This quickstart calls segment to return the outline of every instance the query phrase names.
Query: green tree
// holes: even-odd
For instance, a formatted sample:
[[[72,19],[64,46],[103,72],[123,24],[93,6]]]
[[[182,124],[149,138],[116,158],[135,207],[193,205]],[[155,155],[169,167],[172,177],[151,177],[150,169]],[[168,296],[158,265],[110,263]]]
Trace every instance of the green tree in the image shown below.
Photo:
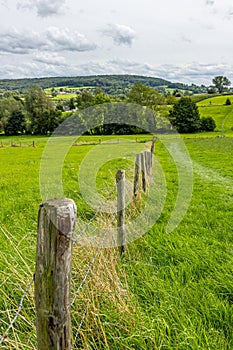
[[[139,82],[132,87],[128,95],[128,101],[132,103],[140,104],[140,105],[149,107],[155,109],[158,105],[162,105],[165,104],[165,97],[156,90],[150,87],[146,86]]]
[[[10,97],[0,99],[0,130],[4,131],[7,123],[9,119],[12,115],[13,111],[17,110],[22,110],[23,108],[23,106],[22,101],[18,100],[17,100],[12,96],[10,94]]]
[[[93,105],[94,98],[93,94],[89,92],[86,90],[85,90],[80,94],[78,94],[76,98],[77,106],[80,109],[84,109],[89,107]]]
[[[4,129],[5,133],[5,135],[9,136],[12,135],[17,135],[20,133],[24,133],[26,128],[26,123],[25,116],[22,111],[22,110],[18,109],[20,110],[13,110],[12,114],[11,115],[7,121]]]
[[[182,97],[173,107],[173,108],[169,113],[169,119],[171,123],[174,127],[179,133],[192,133],[197,131],[200,130],[201,125],[201,121],[199,113],[198,108],[194,102],[188,97]]]
[[[230,98],[227,98],[225,102],[225,105],[231,105],[232,104]]]
[[[216,129],[216,124],[213,118],[211,117],[202,117],[201,120],[201,130],[204,131],[214,131],[215,127]]]
[[[103,93],[105,92],[100,92],[96,94],[94,98],[93,105],[101,104],[106,103],[110,103],[112,101],[110,96],[109,96],[105,94]]]
[[[70,110],[74,110],[75,108],[75,99],[74,98],[70,98],[68,105],[68,106]]]
[[[35,85],[30,87],[27,91],[25,95],[25,107],[28,114],[29,119],[30,123],[30,132],[34,134],[43,134],[45,135],[52,131],[59,125],[61,118],[61,112],[55,109],[54,105],[50,99],[45,93],[41,87]]]
[[[217,76],[215,77],[214,77],[212,81],[219,93],[221,93],[225,90],[226,90],[227,87],[231,85],[231,83],[229,79],[227,77],[223,76]]]

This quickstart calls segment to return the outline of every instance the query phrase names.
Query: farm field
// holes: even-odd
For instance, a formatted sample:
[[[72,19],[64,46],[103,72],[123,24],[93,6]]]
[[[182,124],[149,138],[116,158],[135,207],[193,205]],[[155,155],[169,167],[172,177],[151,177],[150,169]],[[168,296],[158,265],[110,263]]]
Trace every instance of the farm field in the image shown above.
[[[106,249],[101,252],[85,285],[84,289],[75,303],[72,313],[73,337],[78,329],[87,304],[86,314],[75,349],[185,349],[202,349],[225,350],[233,348],[233,315],[232,311],[233,293],[232,267],[233,237],[232,223],[233,207],[233,106],[219,106],[219,97],[214,97],[210,106],[208,99],[198,103],[201,116],[211,116],[215,119],[217,127],[215,132],[207,133],[186,134],[181,136],[192,160],[193,180],[192,197],[186,213],[179,226],[170,233],[166,232],[166,226],[175,208],[180,179],[174,161],[161,140],[156,142],[154,155],[163,172],[166,182],[166,195],[164,208],[159,218],[150,230],[135,241],[129,244],[124,258],[120,258],[115,249]],[[40,136],[28,136],[8,137],[0,136],[0,161],[1,165],[0,184],[1,195],[0,228],[0,278],[2,282],[0,289],[0,336],[4,334],[15,315],[20,300],[34,272],[35,262],[37,219],[38,206],[41,202],[40,183],[41,158],[49,138]],[[97,172],[96,188],[104,197],[108,197],[115,185],[115,176],[117,169],[126,169],[126,179],[132,182],[134,166],[132,158],[114,156],[122,147],[129,156],[136,147],[148,148],[151,135],[121,136],[82,136],[68,152],[63,167],[63,185],[66,197],[72,198],[77,204],[78,216],[87,223],[95,214],[95,210],[86,203],[79,186],[79,173],[83,162],[99,144],[103,144],[106,154],[113,155]],[[35,315],[33,297],[33,286],[23,300],[23,308],[7,337],[1,345],[3,349],[36,349]],[[73,261],[72,298],[95,252],[94,248],[81,248],[78,244],[74,249]],[[140,213],[130,204],[127,216],[136,216]],[[97,215],[95,223],[108,225],[108,219]],[[91,179],[92,163],[85,179]]]
[[[233,319],[232,304],[233,296],[232,265],[233,238],[232,223],[233,201],[233,137],[219,138],[204,133],[183,136],[193,163],[194,182],[191,203],[181,224],[170,235],[166,231],[166,226],[175,204],[178,187],[178,176],[173,160],[161,142],[156,142],[155,157],[162,167],[167,183],[167,191],[165,207],[159,219],[149,232],[128,246],[127,253],[123,259],[119,259],[114,252],[107,250],[102,253],[87,283],[85,291],[80,296],[72,313],[74,333],[77,329],[86,304],[90,304],[83,324],[77,348],[94,349],[220,349],[233,349],[233,337],[232,333]],[[10,147],[10,139],[2,137],[2,142],[9,146],[0,149],[1,169],[1,201],[0,258],[1,291],[0,302],[1,334],[5,332],[7,326],[14,316],[20,299],[34,271],[36,242],[37,210],[41,200],[39,185],[39,173],[40,161],[47,139],[43,137],[34,138],[26,137],[20,139],[24,147]],[[94,212],[80,198],[77,175],[80,163],[93,147],[92,143],[98,143],[99,138],[85,137],[82,141],[83,147],[72,147],[65,161],[63,171],[63,180],[66,195],[74,199],[78,206],[78,215],[90,220]],[[3,345],[2,349],[36,349],[35,320],[33,305],[33,288],[24,300],[24,307]],[[110,162],[100,170],[96,186],[104,193],[112,188],[116,169],[125,167],[131,177],[133,166],[132,162],[117,159]],[[79,275],[83,275],[83,264],[88,262],[91,253],[75,247],[75,255],[73,265],[73,292]],[[135,136],[120,138],[120,142],[131,142],[136,144]],[[136,138],[143,142],[151,138],[147,135],[141,135]],[[103,137],[101,141],[114,141],[114,137]],[[95,276],[101,276],[102,280],[97,282]],[[36,147],[29,147],[34,139]],[[103,270],[108,272],[109,276],[103,275]],[[13,143],[18,144],[18,139],[14,138]]]
[[[233,105],[225,105],[225,102],[227,97],[233,102],[233,95],[229,95],[229,96],[219,96],[211,98],[208,98],[202,101],[197,103],[197,105],[199,108],[200,116],[203,117],[211,117],[215,120],[216,124],[216,131],[220,131],[222,135],[226,135],[230,136],[232,135],[233,119]]]

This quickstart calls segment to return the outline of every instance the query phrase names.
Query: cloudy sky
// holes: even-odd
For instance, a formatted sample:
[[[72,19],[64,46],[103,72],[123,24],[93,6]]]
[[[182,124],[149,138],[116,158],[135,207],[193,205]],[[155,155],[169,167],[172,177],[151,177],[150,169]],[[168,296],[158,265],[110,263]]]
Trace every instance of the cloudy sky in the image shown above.
[[[86,0],[82,1],[72,0],[0,0],[0,78],[12,78],[58,76],[68,76],[102,74],[135,74],[159,77],[175,81],[210,85],[213,77],[217,75],[226,75],[233,82],[233,0],[227,0],[124,0]]]

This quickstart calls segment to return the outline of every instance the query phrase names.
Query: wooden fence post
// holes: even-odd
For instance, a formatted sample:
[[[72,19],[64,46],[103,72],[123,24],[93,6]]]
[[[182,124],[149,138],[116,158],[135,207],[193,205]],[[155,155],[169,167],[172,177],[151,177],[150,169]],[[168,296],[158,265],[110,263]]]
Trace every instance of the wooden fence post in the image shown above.
[[[156,139],[157,138],[153,137],[151,147],[151,152],[153,155],[154,152],[154,148]]]
[[[147,185],[146,172],[145,157],[145,156],[144,152],[140,154],[141,158],[141,166],[142,182],[142,187],[144,192],[146,192]]]
[[[145,162],[146,172],[148,176],[150,176],[151,170],[151,152],[147,151],[144,151]]]
[[[72,240],[75,227],[76,215],[76,207],[74,202],[70,199],[52,199],[45,202],[40,205],[38,215],[38,229],[36,259],[35,286],[35,298],[36,320],[38,350],[69,350],[71,346],[70,313],[70,286],[72,255]]]
[[[140,154],[137,154],[136,156],[135,165],[134,182],[134,196],[136,197],[138,193],[139,186],[139,182],[141,169],[141,165]]]
[[[118,170],[116,176],[117,196],[117,217],[118,243],[119,249],[121,254],[126,251],[125,250],[126,241],[125,222],[125,171],[123,170]]]

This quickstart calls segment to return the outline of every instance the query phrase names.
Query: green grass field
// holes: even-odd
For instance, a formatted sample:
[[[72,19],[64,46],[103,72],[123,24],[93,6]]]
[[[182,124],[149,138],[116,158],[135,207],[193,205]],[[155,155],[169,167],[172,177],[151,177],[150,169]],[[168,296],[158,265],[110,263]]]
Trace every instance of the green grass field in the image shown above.
[[[233,313],[232,309],[233,297],[233,235],[232,224],[233,202],[233,132],[230,128],[233,122],[231,111],[225,107],[217,113],[217,106],[199,108],[203,115],[209,115],[210,109],[220,130],[225,117],[226,137],[218,138],[219,132],[184,135],[183,138],[192,160],[194,179],[191,202],[186,214],[180,225],[170,235],[166,231],[166,226],[176,203],[179,180],[174,162],[162,143],[158,140],[155,146],[155,157],[161,166],[166,179],[167,192],[165,205],[162,214],[154,226],[140,238],[129,245],[125,257],[120,260],[115,250],[106,249],[99,257],[83,291],[76,302],[72,315],[74,334],[77,329],[86,304],[89,304],[76,349],[124,349],[145,350],[149,349],[186,350],[229,350],[233,348]],[[0,137],[4,147],[0,149],[1,169],[0,180],[1,192],[0,261],[0,320],[0,335],[4,333],[17,308],[18,303],[26,286],[34,272],[36,240],[37,212],[41,199],[39,184],[40,161],[47,141],[46,137],[25,137],[18,138]],[[78,215],[89,220],[95,212],[82,200],[78,182],[78,174],[81,163],[99,141],[100,137],[84,137],[80,140],[83,145],[78,147],[72,146],[63,165],[63,181],[65,195],[74,199],[78,207]],[[24,301],[24,307],[20,315],[2,346],[3,349],[36,349],[35,317],[32,288]],[[129,180],[133,176],[133,163],[124,158],[110,161],[99,169],[96,186],[103,195],[110,192],[112,188],[116,169],[125,167]],[[74,249],[72,294],[77,287],[93,254],[93,249]],[[115,142],[110,149],[119,149],[119,142],[136,146],[136,136],[114,137],[101,137],[101,142]],[[145,142],[151,136],[139,135],[137,141]],[[21,147],[10,147],[12,143],[17,146],[21,143]],[[35,140],[36,148],[30,147]]]
[[[211,98],[209,98],[197,103],[201,117],[211,117],[215,120],[216,124],[216,131],[220,131],[222,134],[230,136],[232,134],[233,122],[233,105],[229,105],[229,106],[224,105],[226,98],[229,97],[233,104],[233,95],[228,95],[230,96],[219,96]]]
[[[199,102],[198,101],[198,106],[203,106],[220,105],[225,105],[226,100],[228,97],[232,104],[233,102],[233,95],[231,94],[227,95],[224,95],[212,97],[207,98]]]

